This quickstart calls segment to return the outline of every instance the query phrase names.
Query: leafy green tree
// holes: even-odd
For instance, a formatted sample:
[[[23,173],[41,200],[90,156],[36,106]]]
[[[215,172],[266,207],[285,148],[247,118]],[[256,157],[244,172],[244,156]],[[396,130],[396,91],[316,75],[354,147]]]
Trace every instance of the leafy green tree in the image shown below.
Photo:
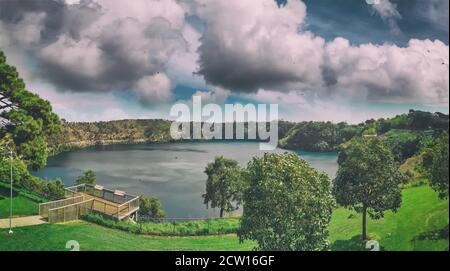
[[[42,99],[37,95],[28,91],[23,80],[20,78],[16,68],[6,63],[6,58],[3,52],[0,51],[0,94],[16,106],[10,109],[0,112],[0,116],[9,120],[12,124],[0,129],[0,138],[10,136],[14,144],[13,144],[18,156],[34,169],[37,170],[45,166],[47,157],[47,137],[59,130],[60,124],[58,116],[52,112],[52,108],[49,102]]]
[[[241,178],[241,171],[237,161],[220,156],[215,158],[214,162],[208,164],[204,172],[206,173],[208,177],[206,183],[206,193],[201,196],[204,198],[204,204],[213,208],[220,208],[220,217],[223,217],[224,212],[230,212],[238,209],[238,207],[241,201],[241,197],[243,188],[243,184]]]
[[[139,212],[140,216],[144,218],[145,219],[156,220],[165,217],[165,213],[162,208],[161,202],[157,198],[153,197],[149,197],[144,195],[140,195],[139,199],[139,203],[140,207]]]
[[[96,182],[96,175],[94,171],[92,170],[86,170],[81,176],[77,177],[75,181],[76,185],[83,184],[95,184]]]
[[[63,198],[65,193],[64,189],[64,185],[62,181],[58,179],[54,181],[44,181],[36,177],[31,175],[28,170],[27,166],[24,161],[18,158],[14,154],[14,158],[12,162],[13,170],[13,183],[14,187],[23,188],[40,196],[49,200],[55,200]],[[9,156],[0,155],[0,182],[8,183],[9,185],[10,179],[10,160]]]
[[[436,144],[432,147],[428,153],[429,155],[428,162],[426,166],[427,175],[428,175],[431,181],[430,183],[433,189],[439,192],[439,197],[443,199],[448,198],[449,188],[449,136],[448,132],[444,132],[436,141]]]
[[[249,162],[244,175],[248,186],[244,192],[243,199],[244,205],[239,234],[240,240],[255,240],[260,250],[307,251],[324,250],[328,248],[328,225],[330,221],[334,203],[330,178],[324,173],[316,171],[304,160],[292,153],[279,154],[267,153],[262,157],[255,157]]]
[[[378,219],[384,216],[384,211],[389,210],[395,211],[401,206],[401,191],[398,185],[403,181],[403,177],[400,172],[391,152],[378,138],[372,138],[370,139],[354,139],[345,151],[345,158],[341,159],[333,190],[337,203],[345,207],[350,207],[362,214],[362,236],[363,240],[367,240],[367,232],[366,228],[367,220],[367,212],[372,219]]]
[[[49,182],[49,181],[40,183],[42,186],[40,190],[41,192],[40,194],[44,197],[50,200],[58,200],[64,198],[65,194],[65,188],[64,183],[59,179],[54,180],[56,181]]]
[[[417,133],[413,131],[398,131],[392,130],[383,135],[382,139],[385,144],[389,146],[394,156],[395,161],[402,163],[414,155],[419,151],[419,147],[421,136]]]
[[[15,158],[14,158],[12,162],[13,172],[12,170],[13,176],[13,184],[15,185],[22,186],[22,182],[25,180],[30,178],[30,173],[29,173],[26,165],[22,160]],[[10,184],[10,158],[7,156],[0,156],[0,181],[6,183]]]

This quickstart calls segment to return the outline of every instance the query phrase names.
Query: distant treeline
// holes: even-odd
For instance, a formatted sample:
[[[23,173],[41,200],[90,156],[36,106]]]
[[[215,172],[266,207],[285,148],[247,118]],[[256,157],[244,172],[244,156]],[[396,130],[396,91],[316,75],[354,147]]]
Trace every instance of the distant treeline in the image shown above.
[[[349,124],[345,122],[336,123],[328,122],[307,121],[298,123],[283,121],[278,122],[278,130],[279,146],[283,148],[323,152],[340,150],[343,145],[355,136],[381,136],[392,148],[397,160],[402,161],[411,156],[423,145],[435,138],[444,130],[448,130],[449,124],[449,116],[445,114],[410,110],[408,114],[398,115],[389,119],[371,119],[359,124]],[[86,123],[80,122],[63,122],[60,132],[50,136],[49,141],[50,150],[54,154],[63,151],[95,145],[147,143],[158,142],[168,142],[173,141],[170,134],[171,121],[158,119],[151,120],[129,120],[107,121]],[[244,134],[246,139],[250,127],[249,123],[244,123]],[[224,136],[225,130],[223,125],[222,133]],[[236,128],[233,133],[236,139]],[[193,131],[191,122],[191,135]]]
[[[89,122],[68,122],[63,119],[60,131],[49,136],[49,146],[50,154],[56,154],[65,151],[96,145],[125,144],[153,143],[160,142],[170,142],[174,141],[171,136],[170,129],[172,121],[160,119],[117,120],[111,121]],[[290,122],[280,121],[278,124],[278,138],[282,138],[295,124]],[[244,139],[248,139],[248,135],[255,123],[244,123]],[[236,122],[233,125],[233,139],[239,139],[236,135]],[[192,139],[194,130],[192,121],[190,124],[190,134]],[[225,138],[225,124],[222,124],[222,138]],[[256,140],[260,139],[257,130],[255,130]],[[269,129],[269,123],[266,128]]]
[[[280,147],[310,151],[336,151],[342,148],[340,146],[355,136],[380,136],[391,144],[395,145],[394,153],[400,155],[407,150],[414,151],[421,140],[425,140],[425,138],[436,137],[443,131],[449,129],[449,116],[445,114],[410,110],[408,114],[401,114],[389,119],[380,118],[379,120],[371,119],[359,124],[354,125],[341,122],[336,124],[331,122],[301,122],[294,125],[280,141]],[[406,143],[401,147],[396,145]],[[411,155],[405,155],[406,158]]]

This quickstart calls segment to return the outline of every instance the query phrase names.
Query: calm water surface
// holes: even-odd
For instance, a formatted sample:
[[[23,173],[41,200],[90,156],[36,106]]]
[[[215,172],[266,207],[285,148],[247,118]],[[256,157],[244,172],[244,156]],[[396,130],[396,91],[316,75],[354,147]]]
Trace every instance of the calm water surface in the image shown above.
[[[108,188],[123,190],[133,194],[143,194],[159,197],[168,217],[180,218],[201,217],[213,217],[218,215],[218,210],[206,209],[201,196],[204,192],[206,176],[203,172],[207,164],[213,161],[214,157],[220,155],[237,160],[243,167],[254,156],[263,154],[259,149],[259,144],[254,142],[205,142],[200,143],[181,143],[159,144],[129,145],[98,146],[60,154],[49,158],[47,166],[35,174],[40,177],[51,179],[59,177],[69,186],[74,184],[74,179],[87,169],[96,171],[98,182]],[[317,169],[326,172],[333,178],[337,170],[337,153],[322,153],[298,152],[296,153],[309,162]],[[278,149],[273,152],[281,153],[287,151]]]

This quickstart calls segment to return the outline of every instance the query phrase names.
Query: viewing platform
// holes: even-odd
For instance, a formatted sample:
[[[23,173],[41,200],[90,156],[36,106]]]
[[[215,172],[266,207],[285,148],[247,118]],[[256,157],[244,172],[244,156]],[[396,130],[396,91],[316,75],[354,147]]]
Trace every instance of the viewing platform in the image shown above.
[[[136,221],[138,217],[139,203],[139,197],[117,190],[109,190],[100,185],[81,184],[74,186],[65,188],[65,199],[43,203],[39,205],[39,215],[44,218],[48,218],[48,223],[60,223],[78,219],[83,215],[90,213],[99,213],[118,220],[129,218]]]

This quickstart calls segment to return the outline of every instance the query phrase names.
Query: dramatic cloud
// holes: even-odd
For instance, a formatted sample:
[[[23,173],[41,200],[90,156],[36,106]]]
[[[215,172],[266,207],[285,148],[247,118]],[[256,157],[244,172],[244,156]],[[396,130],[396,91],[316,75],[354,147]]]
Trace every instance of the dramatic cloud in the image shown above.
[[[448,105],[449,77],[449,46],[438,40],[413,39],[402,46],[389,43],[378,45],[370,43],[355,45],[352,41],[341,37],[330,41],[309,31],[306,20],[307,8],[302,1],[249,0],[212,1],[208,0],[39,0],[0,1],[0,46],[28,81],[41,80],[55,88],[50,97],[52,102],[56,101],[60,110],[75,112],[75,107],[63,108],[63,100],[56,98],[58,93],[67,98],[72,94],[79,101],[90,94],[107,96],[113,93],[121,93],[137,107],[144,106],[150,111],[160,105],[179,99],[171,90],[179,84],[203,89],[196,93],[209,101],[223,102],[229,97],[252,97],[256,100],[279,100],[282,104],[304,108],[305,112],[313,112],[307,105],[320,109],[331,105],[324,100],[365,102],[380,101],[416,102]],[[430,0],[415,3],[411,8],[420,7],[421,16],[448,32],[448,0]],[[400,33],[398,22],[404,16],[392,0],[369,0],[375,3],[369,8],[388,24],[393,32]],[[124,116],[123,111],[104,113],[111,116]],[[45,93],[42,85],[38,85],[38,93]],[[363,29],[370,24],[360,24],[358,30]],[[362,3],[363,12],[370,14]],[[107,116],[99,111],[97,116]]]
[[[448,73],[448,46],[439,41],[421,40],[411,40],[407,47],[402,48],[391,44],[379,45],[367,44],[353,47],[347,39],[339,38],[327,43],[321,38],[302,30],[302,23],[306,13],[306,9],[303,3],[298,1],[289,1],[285,7],[280,8],[272,1],[246,1],[232,0],[225,3],[201,3],[190,11],[204,20],[208,26],[202,37],[199,49],[200,59],[200,68],[198,72],[203,75],[208,83],[226,88],[236,92],[254,93],[260,89],[268,89],[284,92],[296,91],[303,94],[310,100],[314,97],[343,97],[360,100],[374,100],[435,101],[439,100],[448,103],[449,78]],[[377,11],[385,18],[396,18],[398,13],[393,5],[388,1],[380,1]]]
[[[407,48],[402,48],[392,45],[377,46],[370,44],[352,47],[347,40],[339,38],[326,45],[326,64],[333,80],[329,80],[329,90],[339,95],[372,100],[383,99],[383,100],[404,99],[435,101],[439,100],[448,102],[449,81],[448,68],[449,51],[448,46],[439,41],[429,41],[411,40]]]
[[[83,0],[69,4],[62,1],[2,1],[0,5],[0,29],[5,29],[8,34],[10,44],[23,46],[25,51],[31,51],[38,66],[36,76],[45,78],[63,90],[82,92],[90,92],[120,90],[127,90],[137,85],[141,88],[137,91],[147,104],[152,98],[150,94],[155,93],[155,102],[167,98],[167,89],[155,90],[156,89],[143,90],[144,81],[156,74],[165,71],[165,67],[173,52],[184,49],[187,45],[181,33],[184,22],[184,13],[180,6],[173,0],[162,1],[154,0],[149,1],[143,0],[129,2],[114,0]],[[162,84],[163,88],[168,84]]]
[[[267,88],[277,87],[281,88],[288,87],[290,83],[298,84],[302,82],[312,83],[321,81],[320,65],[323,57],[323,51],[324,40],[309,33],[298,33],[298,27],[303,21],[306,14],[306,8],[302,1],[290,1],[285,8],[279,8],[273,0],[244,1],[236,0],[228,1],[199,1],[194,10],[195,14],[205,21],[207,26],[201,40],[201,44],[199,48],[200,60],[200,68],[197,72],[204,76],[205,80],[209,83],[240,92],[253,92],[262,87]]]
[[[140,101],[143,105],[170,101],[172,97],[171,94],[171,88],[172,90],[171,82],[167,75],[158,73],[158,74],[141,78],[136,84],[135,88],[137,92]]]

